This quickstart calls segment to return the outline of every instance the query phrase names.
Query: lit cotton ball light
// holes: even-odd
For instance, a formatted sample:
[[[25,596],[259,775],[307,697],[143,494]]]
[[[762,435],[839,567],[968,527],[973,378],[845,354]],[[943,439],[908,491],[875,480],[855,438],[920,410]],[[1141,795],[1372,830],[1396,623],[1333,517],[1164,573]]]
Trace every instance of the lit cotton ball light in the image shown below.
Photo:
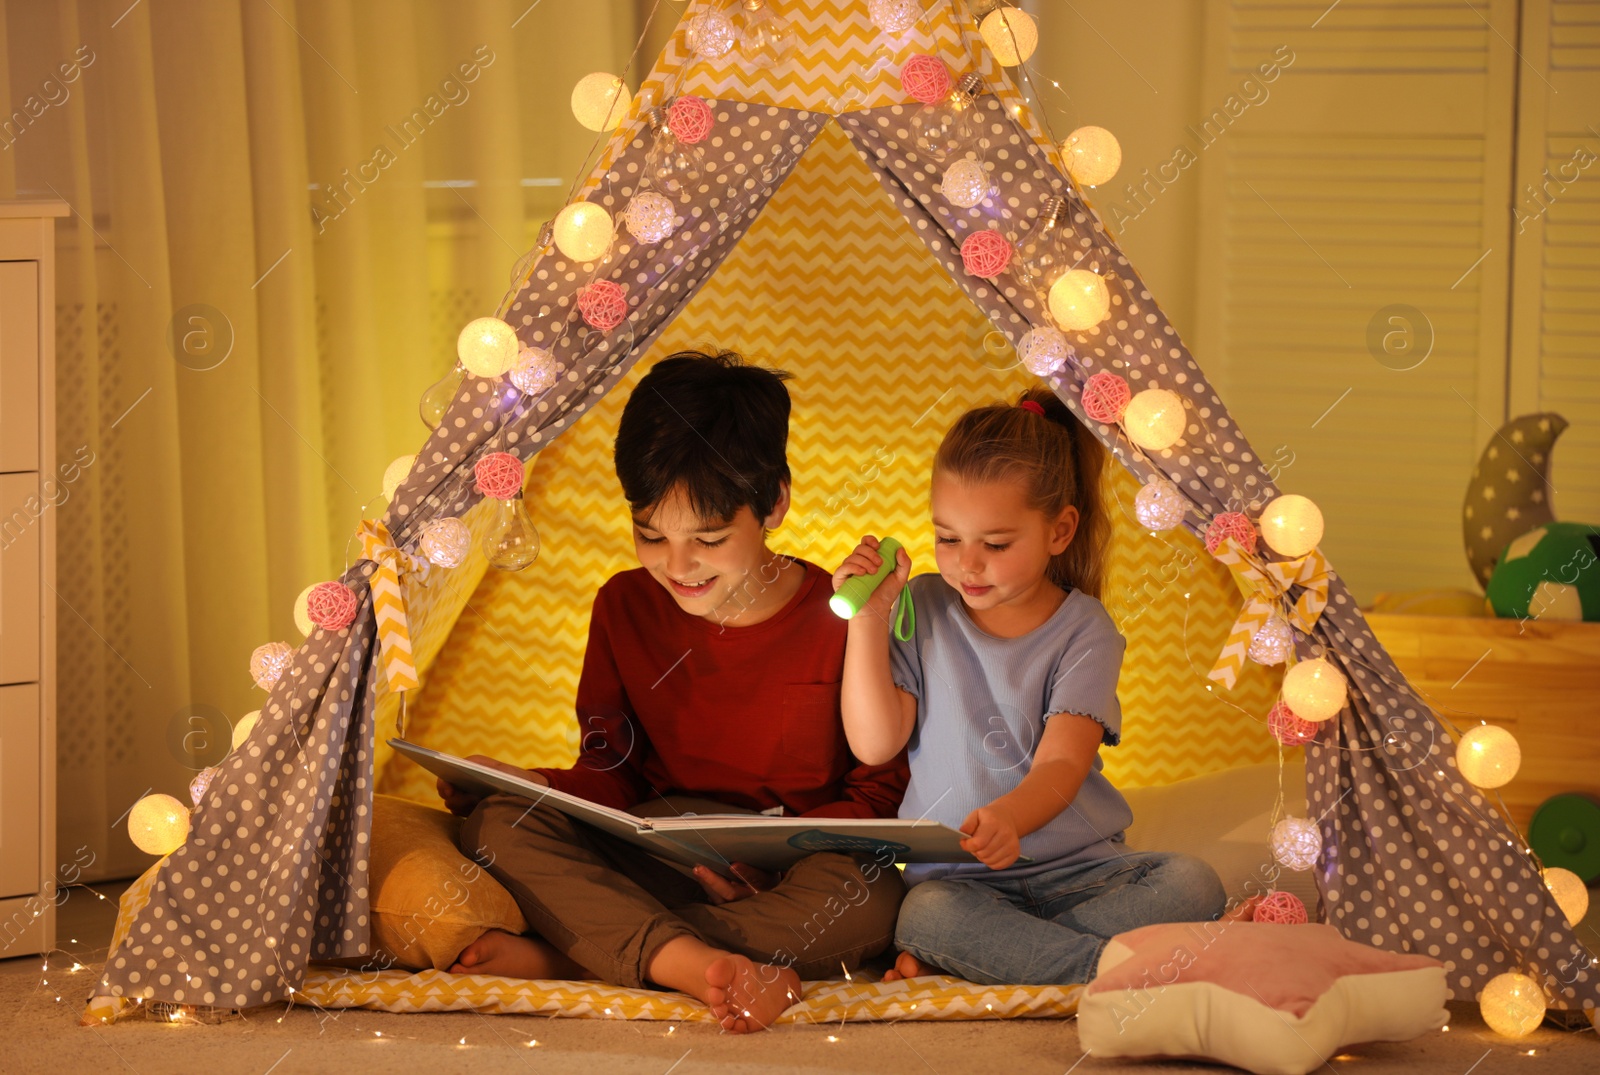
[[[293,616],[297,629],[302,636],[309,637],[315,629],[308,612],[308,603],[311,592],[318,584],[314,583],[305,588],[297,597],[293,609]]]
[[[1280,616],[1272,614],[1253,635],[1247,651],[1249,659],[1265,666],[1282,664],[1294,650],[1294,635],[1288,623]]]
[[[972,208],[981,203],[990,192],[990,181],[981,161],[970,158],[963,158],[951,164],[944,173],[941,186],[945,198],[952,204],[962,208]]]
[[[1045,377],[1061,370],[1074,356],[1074,350],[1064,335],[1058,330],[1049,326],[1039,326],[1032,329],[1023,336],[1017,347],[1019,356],[1024,366],[1036,376]]]
[[[1144,528],[1157,532],[1169,530],[1181,524],[1188,512],[1189,505],[1178,486],[1169,479],[1156,478],[1145,484],[1136,495],[1134,505],[1135,516]]]
[[[1502,727],[1485,724],[1472,728],[1461,738],[1456,751],[1456,762],[1463,776],[1479,789],[1494,789],[1509,783],[1515,776],[1520,766],[1521,758],[1520,746],[1514,736]]]
[[[397,457],[386,468],[381,480],[382,492],[385,499],[392,500],[395,494],[410,472],[416,460],[416,454],[410,454]]]
[[[1312,868],[1322,850],[1322,838],[1318,825],[1305,818],[1290,817],[1280,820],[1271,830],[1270,843],[1273,856],[1278,863],[1290,869],[1302,871]]]
[[[1543,879],[1570,926],[1575,928],[1587,913],[1589,905],[1589,893],[1582,879],[1575,873],[1564,868],[1550,867],[1542,871]]]
[[[237,750],[247,739],[260,719],[260,709],[248,713],[233,726],[231,733],[231,749]]]
[[[1516,972],[1508,972],[1496,976],[1487,983],[1479,996],[1480,1012],[1486,1024],[1495,1032],[1509,1038],[1521,1038],[1533,1032],[1543,1022],[1547,1007],[1545,996],[1537,981],[1526,975]]]
[[[614,236],[615,228],[610,214],[602,207],[586,201],[578,201],[563,208],[554,221],[553,238],[556,246],[564,256],[576,262],[584,263],[596,261],[607,252]]]
[[[271,642],[258,647],[253,651],[250,660],[250,672],[253,679],[259,687],[269,691],[286,670],[292,657],[293,651],[285,642]]]
[[[1183,401],[1177,394],[1165,389],[1152,388],[1144,390],[1134,395],[1123,414],[1123,426],[1130,440],[1139,447],[1148,451],[1160,451],[1171,447],[1182,438],[1186,422]]]
[[[653,191],[644,191],[633,197],[624,213],[624,224],[636,240],[643,243],[652,244],[662,241],[671,235],[675,225],[676,211],[672,200],[660,193]]]
[[[511,371],[510,380],[522,392],[529,395],[540,395],[554,385],[557,373],[557,363],[551,351],[532,346],[521,349],[517,366]]]
[[[1121,163],[1121,150],[1117,139],[1106,129],[1095,126],[1085,126],[1073,131],[1061,145],[1060,150],[1070,175],[1079,185],[1098,186],[1110,181],[1115,175]]]
[[[1110,296],[1104,280],[1098,273],[1084,269],[1072,269],[1061,275],[1050,288],[1048,302],[1051,314],[1061,329],[1072,331],[1086,331],[1096,326],[1108,316],[1110,311]]]
[[[473,374],[483,377],[500,377],[514,365],[518,350],[518,340],[512,327],[497,317],[482,317],[470,321],[458,334],[457,353],[462,365]]]
[[[1259,520],[1261,536],[1270,548],[1288,558],[1297,558],[1305,555],[1317,547],[1324,533],[1324,520],[1319,508],[1307,497],[1287,493],[1268,503]]]
[[[185,844],[190,828],[190,812],[181,802],[169,795],[157,793],[144,796],[130,810],[127,822],[128,833],[132,841],[142,852],[164,857]]]
[[[1296,663],[1285,674],[1282,687],[1282,700],[1301,718],[1314,722],[1321,722],[1336,716],[1344,707],[1347,697],[1347,685],[1343,674],[1330,662],[1323,658],[1313,658]]]
[[[632,95],[621,78],[606,72],[595,72],[585,76],[576,83],[571,95],[571,108],[579,123],[589,130],[597,132],[615,129],[627,114],[632,103]]]
[[[429,562],[440,567],[453,568],[463,563],[470,549],[471,543],[470,529],[460,519],[453,517],[443,517],[431,520],[425,526],[419,543],[420,551]]]
[[[919,0],[868,0],[868,14],[874,25],[884,32],[898,33],[912,26],[923,13]]]
[[[980,33],[999,65],[1013,67],[1026,62],[1034,52],[1038,42],[1038,30],[1033,18],[1019,8],[1001,6],[990,12],[980,23]]]

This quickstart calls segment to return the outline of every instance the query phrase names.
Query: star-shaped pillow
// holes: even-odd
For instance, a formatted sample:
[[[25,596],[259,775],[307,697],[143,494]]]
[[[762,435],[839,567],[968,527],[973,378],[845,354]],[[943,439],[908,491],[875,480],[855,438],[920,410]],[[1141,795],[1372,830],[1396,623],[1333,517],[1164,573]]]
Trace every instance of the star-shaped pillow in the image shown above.
[[[1096,1057],[1161,1056],[1203,1059],[1232,1065],[1263,1075],[1302,1075],[1320,1067],[1342,1047],[1359,1042],[1408,1040],[1445,1025],[1447,991],[1443,964],[1424,956],[1393,953],[1346,940],[1332,926],[1213,921],[1154,925],[1115,936],[1102,954],[1097,975],[1080,997],[1078,1021],[1081,1045]]]

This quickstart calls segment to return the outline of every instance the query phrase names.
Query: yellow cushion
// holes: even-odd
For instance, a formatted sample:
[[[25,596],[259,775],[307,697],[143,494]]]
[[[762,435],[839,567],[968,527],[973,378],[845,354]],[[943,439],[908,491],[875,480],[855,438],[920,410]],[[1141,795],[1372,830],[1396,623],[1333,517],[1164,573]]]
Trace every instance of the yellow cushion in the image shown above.
[[[459,850],[456,840],[461,820],[446,811],[393,796],[375,795],[369,874],[374,955],[362,961],[377,970],[389,965],[398,968],[448,970],[464,947],[493,927],[520,934],[529,927],[510,893],[494,878]]]

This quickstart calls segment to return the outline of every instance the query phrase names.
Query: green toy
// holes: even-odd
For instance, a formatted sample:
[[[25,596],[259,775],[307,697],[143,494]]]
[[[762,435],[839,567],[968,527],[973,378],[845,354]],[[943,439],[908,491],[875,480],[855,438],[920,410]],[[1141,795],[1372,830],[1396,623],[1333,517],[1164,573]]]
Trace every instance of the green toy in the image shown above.
[[[1570,870],[1587,884],[1592,884],[1600,875],[1600,803],[1579,794],[1562,794],[1546,800],[1534,813],[1529,826],[1529,843],[1546,867],[1558,867]]]
[[[877,588],[896,568],[898,551],[902,546],[895,538],[883,537],[877,548],[883,560],[878,570],[870,575],[853,576],[847,579],[830,600],[830,608],[843,619],[853,618],[864,608]],[[900,593],[894,619],[894,636],[901,641],[909,641],[915,631],[915,616],[909,586]]]
[[[1511,541],[1500,555],[1487,586],[1488,599],[1498,617],[1566,621],[1600,621],[1600,539],[1600,527],[1578,523],[1550,522]]]

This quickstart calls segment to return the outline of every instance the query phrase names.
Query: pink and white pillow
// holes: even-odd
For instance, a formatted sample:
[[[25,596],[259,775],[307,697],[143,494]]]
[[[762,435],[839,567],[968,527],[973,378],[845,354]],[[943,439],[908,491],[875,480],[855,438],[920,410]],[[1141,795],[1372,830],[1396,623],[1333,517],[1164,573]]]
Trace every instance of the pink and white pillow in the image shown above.
[[[1367,1041],[1403,1041],[1439,1028],[1447,1021],[1444,965],[1424,956],[1392,953],[1346,940],[1327,924],[1290,926],[1248,922],[1205,922],[1154,925],[1115,936],[1104,951],[1095,977],[1081,996],[1078,1014],[1080,1043],[1096,1057],[1161,1056],[1213,1060],[1264,1075],[1306,1075],[1346,1045]]]

